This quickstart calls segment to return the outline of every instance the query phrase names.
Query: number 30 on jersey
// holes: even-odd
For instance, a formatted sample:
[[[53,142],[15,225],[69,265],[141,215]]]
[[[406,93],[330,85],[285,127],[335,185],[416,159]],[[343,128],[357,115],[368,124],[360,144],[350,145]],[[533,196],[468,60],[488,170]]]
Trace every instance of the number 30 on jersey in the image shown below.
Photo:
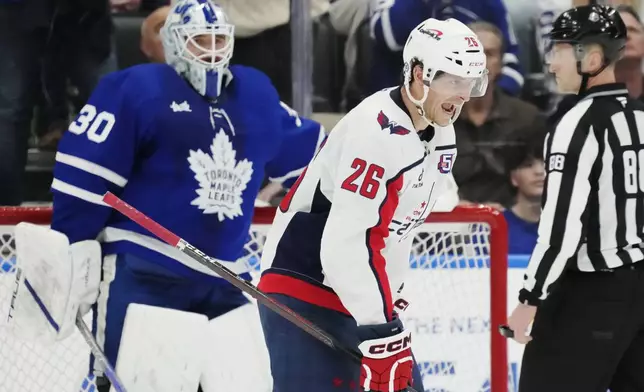
[[[103,111],[97,113],[96,107],[90,104],[86,104],[81,110],[75,121],[70,124],[68,130],[74,134],[81,135],[86,132],[89,140],[96,143],[101,143],[105,141],[109,135],[115,123],[115,116],[111,113]]]

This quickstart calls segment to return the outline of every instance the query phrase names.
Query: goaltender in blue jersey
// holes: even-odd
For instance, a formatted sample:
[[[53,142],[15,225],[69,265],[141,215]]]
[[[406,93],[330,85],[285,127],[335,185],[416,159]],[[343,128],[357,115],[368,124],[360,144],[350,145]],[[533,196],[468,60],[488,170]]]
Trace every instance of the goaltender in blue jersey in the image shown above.
[[[182,253],[154,238],[150,234],[104,204],[100,199],[109,190],[239,274],[245,272],[246,264],[238,261],[248,238],[255,199],[265,176],[290,187],[308,163],[325,137],[324,129],[317,123],[300,117],[280,100],[269,79],[256,69],[240,66],[228,66],[233,52],[234,29],[221,9],[207,0],[181,0],[175,3],[161,32],[167,64],[145,64],[114,73],[103,78],[59,145],[52,187],[54,198],[53,229],[66,234],[71,242],[99,239],[104,257],[101,289],[95,309],[97,335],[109,360],[115,364],[127,305],[134,302],[200,313],[213,318],[248,302],[240,291]]]

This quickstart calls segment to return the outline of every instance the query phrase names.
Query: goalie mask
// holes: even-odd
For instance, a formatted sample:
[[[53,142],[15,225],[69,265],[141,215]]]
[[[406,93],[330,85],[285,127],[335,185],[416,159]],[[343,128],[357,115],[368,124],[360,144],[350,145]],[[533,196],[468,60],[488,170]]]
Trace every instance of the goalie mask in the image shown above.
[[[446,97],[453,96],[462,98],[460,105],[452,105],[449,111],[450,117],[447,125],[452,124],[459,116],[463,103],[471,97],[479,97],[484,95],[487,89],[488,79],[486,65],[486,58],[483,47],[474,32],[461,22],[454,19],[442,21],[431,18],[423,22],[414,29],[409,36],[403,50],[404,72],[404,87],[410,100],[415,106],[421,117],[429,124],[433,126],[443,126],[447,124],[438,124],[426,114],[425,103],[431,89]],[[423,96],[419,100],[411,95],[410,88],[413,79],[412,74],[415,65],[420,65],[422,69]]]
[[[160,33],[167,63],[189,82],[198,93],[210,99],[215,99],[220,95],[228,73],[228,66],[233,54],[234,38],[234,28],[221,8],[208,0],[179,0],[173,6]]]

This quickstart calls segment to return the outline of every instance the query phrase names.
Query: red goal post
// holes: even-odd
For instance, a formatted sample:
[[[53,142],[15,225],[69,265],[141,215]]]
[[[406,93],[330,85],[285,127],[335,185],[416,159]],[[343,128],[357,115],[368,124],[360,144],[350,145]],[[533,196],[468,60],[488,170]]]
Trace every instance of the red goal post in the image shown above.
[[[508,251],[507,226],[502,214],[490,208],[481,206],[458,207],[450,212],[432,213],[425,224],[420,226],[415,236],[410,263],[410,283],[405,285],[405,294],[411,305],[404,317],[406,325],[414,330],[414,349],[427,387],[460,392],[504,392],[516,389],[516,381],[509,377],[508,366],[507,341],[497,331],[497,327],[507,320],[507,257]],[[81,341],[66,344],[62,352],[43,352],[41,347],[22,347],[28,343],[15,341],[2,330],[6,319],[7,297],[3,294],[2,277],[10,271],[1,264],[13,256],[12,227],[21,222],[49,225],[53,211],[48,207],[0,207],[0,379],[9,388],[6,392],[28,392],[51,386],[51,381],[40,381],[37,376],[48,367],[61,367],[68,370],[58,372],[61,384],[75,382],[87,369],[85,356],[88,352]],[[249,265],[256,267],[264,237],[274,217],[275,208],[256,208],[251,231],[251,240],[247,246]],[[75,367],[79,367],[77,372],[69,370]]]

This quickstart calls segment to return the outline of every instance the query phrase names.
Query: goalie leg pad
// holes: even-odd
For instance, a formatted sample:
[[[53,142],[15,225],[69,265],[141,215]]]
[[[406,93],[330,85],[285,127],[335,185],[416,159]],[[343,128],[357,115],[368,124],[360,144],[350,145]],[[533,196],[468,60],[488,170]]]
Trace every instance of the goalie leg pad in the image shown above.
[[[116,371],[127,388],[139,392],[160,392],[197,391],[206,356],[205,344],[208,340],[208,319],[204,315],[132,303],[128,306],[116,367]]]
[[[9,322],[12,332],[25,339],[46,343],[64,339],[72,334],[75,329],[75,319],[79,311],[84,315],[96,300],[100,276],[101,254],[100,246],[97,241],[83,241],[71,245],[64,234],[45,227],[28,223],[20,223],[15,227],[16,250],[18,257],[16,263],[16,282],[12,307]]]
[[[150,261],[131,254],[106,255],[103,264],[103,280],[100,286],[100,294],[97,302],[96,323],[96,340],[103,349],[110,363],[114,364],[118,362],[123,332],[128,306],[133,303],[198,313],[205,313],[195,304],[208,303],[212,284],[188,279],[154,261]],[[99,363],[94,363],[96,374],[101,374],[103,370]]]
[[[151,263],[129,254],[106,255],[103,261],[103,280],[100,284],[100,292],[97,302],[97,309],[95,313],[96,339],[111,364],[116,364],[128,307],[132,303],[183,310],[187,309],[190,303],[189,290],[185,282],[177,276],[165,275],[160,271],[148,271],[149,268],[158,267]],[[104,370],[99,363],[95,363],[94,368],[96,373],[100,375]],[[145,268],[140,267],[145,264]]]
[[[271,391],[272,383],[268,355],[260,322],[257,306],[247,303],[247,304],[209,321],[209,337],[205,343],[207,358],[206,365],[200,381],[204,392],[239,391]]]

